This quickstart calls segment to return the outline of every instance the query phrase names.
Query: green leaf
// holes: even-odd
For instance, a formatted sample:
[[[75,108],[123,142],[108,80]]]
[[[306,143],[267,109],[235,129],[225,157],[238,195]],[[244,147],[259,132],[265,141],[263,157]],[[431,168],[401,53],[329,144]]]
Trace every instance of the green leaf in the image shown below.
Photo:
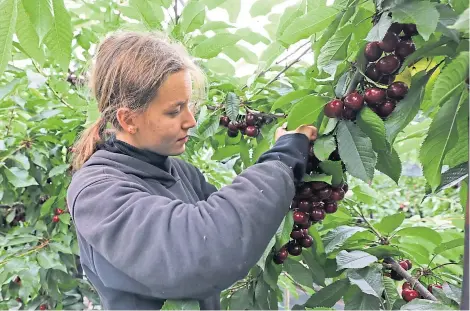
[[[356,269],[366,267],[372,263],[378,260],[376,257],[362,251],[354,251],[348,252],[343,250],[338,253],[336,257],[337,265],[337,271],[348,268]]]
[[[333,135],[327,135],[327,136],[323,136],[318,138],[314,143],[314,146],[313,151],[315,155],[320,161],[324,161],[328,159],[328,158],[331,154],[336,148],[336,143]]]
[[[233,23],[235,23],[236,22],[240,12],[241,6],[241,0],[225,0],[220,6],[220,8],[222,8],[226,9],[229,16],[229,21]]]
[[[306,2],[307,1],[301,1],[301,2],[293,6],[286,8],[280,18],[276,33],[276,39],[279,39],[283,34],[285,30],[293,21],[299,17],[305,12]]]
[[[38,184],[34,178],[29,175],[28,171],[15,167],[10,168],[6,167],[4,167],[4,172],[8,180],[14,187],[19,188],[26,187],[34,185],[38,185]]]
[[[43,50],[40,46],[40,40],[37,34],[34,26],[31,22],[24,8],[23,1],[18,1],[18,15],[16,27],[16,34],[18,38],[20,44],[23,49],[35,60],[41,64],[43,64],[44,60],[44,55]],[[42,1],[29,1],[30,4],[40,4]],[[44,17],[44,21],[48,18]]]
[[[199,302],[196,300],[165,300],[165,301],[161,309],[162,310],[200,310]]]
[[[292,259],[288,258],[284,263],[283,267],[286,272],[290,275],[291,275],[294,280],[300,284],[312,288],[313,284],[313,281],[312,276],[310,272],[305,266],[298,262]]]
[[[293,216],[293,210],[290,210],[283,220],[283,224],[282,229],[281,231],[276,233],[276,249],[279,249],[287,243],[290,239],[290,235],[292,231],[294,225]]]
[[[29,21],[23,21],[28,24],[32,24],[38,37],[38,44],[35,48],[39,48],[39,45],[54,25],[54,17],[53,4],[52,0],[40,0],[34,1],[26,0],[22,0],[23,7],[29,18]]]
[[[453,25],[457,21],[458,15],[449,5],[443,4],[438,4],[436,7],[440,15],[437,26],[436,31],[441,32],[445,36],[450,38],[457,43],[460,41],[459,37],[459,33],[456,29],[451,29],[447,26]]]
[[[263,271],[265,268],[266,260],[268,256],[271,252],[273,247],[274,246],[276,241],[275,236],[273,236],[270,241],[263,254],[259,260],[258,260],[257,264]]]
[[[253,308],[252,303],[253,298],[253,294],[249,289],[248,287],[241,287],[243,288],[237,290],[230,298],[230,302],[229,307],[230,310],[249,310]]]
[[[372,149],[372,144],[370,138],[365,135],[357,125],[350,121],[346,121],[342,120],[338,125],[337,132],[338,147],[340,156],[343,162],[345,163],[348,173],[366,182],[370,182],[374,175],[374,170],[376,163],[376,156]]]
[[[298,100],[303,98],[311,93],[311,91],[306,89],[301,89],[303,90],[296,90],[288,93],[280,97],[275,101],[271,107],[271,111],[275,111],[276,109],[280,109],[284,110],[283,108],[294,101]]]
[[[331,185],[332,183],[332,177],[331,175],[319,174],[315,174],[309,175],[305,174],[302,180],[304,182],[320,181],[325,182]]]
[[[333,75],[336,71],[337,66],[347,58],[348,46],[352,35],[350,27],[346,26],[337,31],[324,46],[320,49],[320,53],[317,60],[317,67],[319,70],[323,70],[331,75]]]
[[[396,248],[392,246],[386,245],[379,245],[381,246],[377,246],[364,249],[364,251],[378,258],[379,260],[385,258],[383,257],[398,256],[402,256],[403,254]]]
[[[15,28],[17,16],[17,7],[16,0],[4,0],[0,2],[0,76],[6,68],[8,62],[11,58],[11,50]]]
[[[205,7],[204,3],[192,1],[185,5],[183,10],[181,16],[180,28],[183,33],[187,33],[191,32],[200,27],[204,24],[205,16]]]
[[[461,187],[459,194],[460,202],[461,206],[465,208],[467,203],[468,195],[468,179],[467,179],[463,181],[462,180]]]
[[[382,276],[382,279],[384,287],[384,294],[386,302],[387,308],[387,310],[391,310],[394,304],[400,297],[397,291],[396,285],[395,283],[390,277]]]
[[[258,68],[257,71],[261,72],[268,68],[275,60],[278,57],[286,50],[286,48],[282,46],[280,42],[276,41],[272,42],[272,44],[271,42],[261,54],[260,59],[260,63]]]
[[[382,150],[377,153],[378,158],[376,166],[376,169],[381,172],[390,177],[398,185],[399,180],[402,172],[402,163],[398,153],[395,148],[392,148],[391,152],[387,150]]]
[[[203,41],[196,46],[193,50],[194,56],[207,59],[217,56],[224,48],[235,45],[241,38],[240,36],[234,34],[228,33],[220,33]]]
[[[236,120],[237,117],[239,113],[240,100],[239,99],[235,93],[229,92],[226,97],[225,104],[225,111],[230,120]]]
[[[214,160],[220,161],[230,157],[240,152],[240,146],[238,145],[230,145],[219,148],[216,149],[211,159]]]
[[[439,245],[442,241],[442,239],[438,232],[432,229],[425,227],[409,227],[407,228],[403,228],[396,232],[396,235],[406,237],[413,236],[417,236],[421,238],[425,239],[431,242],[436,245]]]
[[[357,117],[357,124],[361,129],[371,140],[374,151],[378,152],[383,150],[387,150],[387,145],[386,141],[385,128],[383,120],[374,112],[368,107],[364,107],[360,112]]]
[[[250,15],[251,17],[262,16],[267,16],[271,11],[274,6],[283,2],[283,0],[256,0],[252,5],[250,9]]]
[[[288,129],[291,130],[295,129],[299,126],[305,124],[313,124],[317,119],[319,115],[322,111],[324,106],[327,102],[327,98],[313,95],[308,95],[294,105],[287,118],[288,125]]]
[[[325,7],[320,10],[314,10],[301,17],[298,18],[289,25],[285,30],[279,40],[287,44],[291,44],[295,43],[300,40],[308,37],[313,34],[322,30],[328,26],[334,19],[337,12],[336,10],[330,7]]]
[[[454,29],[459,30],[459,31],[468,33],[469,31],[469,22],[470,10],[468,7],[458,18],[455,22],[454,24],[449,26],[450,29]]]
[[[433,191],[440,185],[441,181],[442,162],[443,162],[445,155],[457,142],[457,128],[456,123],[457,113],[462,100],[459,100],[459,96],[454,96],[439,110],[431,124],[429,129],[428,134],[423,143],[420,150],[420,158],[423,168],[423,173],[427,180]]]
[[[375,24],[369,32],[365,40],[369,42],[377,41],[381,41],[384,37],[392,23],[392,19],[387,15],[389,14],[382,14],[377,24]]]
[[[399,309],[402,310],[449,310],[449,307],[443,304],[442,303],[424,299],[419,299],[417,298],[406,304]]]
[[[260,309],[269,309],[268,294],[270,290],[270,286],[265,282],[263,278],[258,278],[256,284],[255,291],[254,289],[255,297],[255,301]]]
[[[428,41],[426,42],[414,52],[410,55],[406,57],[405,61],[403,62],[399,71],[400,73],[404,70],[410,65],[416,62],[416,61],[425,57],[433,56],[450,55],[454,54],[456,52],[448,44],[451,40],[446,37],[442,37],[437,41]]]
[[[450,97],[455,95],[457,90],[461,88],[469,74],[469,52],[462,52],[445,67],[440,73],[436,80],[432,93],[432,100],[436,106],[440,106],[447,101]]]
[[[319,262],[315,259],[315,257],[312,252],[313,250],[311,249],[309,250],[303,250],[302,253],[303,261],[308,265],[314,283],[319,285],[322,286],[326,286],[325,281],[325,273],[322,267]]]
[[[21,167],[19,168],[26,170],[26,171],[29,170],[30,166],[30,163],[28,158],[25,154],[21,152],[18,152],[12,156],[11,159],[15,160]]]
[[[321,162],[320,161],[319,167],[320,165],[321,170],[327,174],[331,175],[332,177],[331,185],[336,186],[340,185],[342,183],[343,179],[343,172],[342,168],[341,161],[336,161],[326,160]]]
[[[52,27],[44,39],[45,44],[52,53],[53,57],[63,71],[66,72],[68,68],[72,52],[72,41],[73,37],[71,19],[69,14],[64,5],[63,0],[52,0],[53,8],[53,20]]]
[[[457,126],[458,138],[456,143],[454,147],[448,151],[444,159],[444,164],[454,167],[468,161],[469,137],[468,125],[469,117],[469,104],[462,104],[457,115]]]
[[[401,100],[392,113],[385,122],[386,133],[387,135],[387,140],[392,144],[399,133],[412,121],[419,111],[420,105],[424,96],[424,92],[426,84],[429,79],[430,75],[425,74],[425,72],[420,72],[413,76],[410,89],[404,99]]]
[[[49,251],[39,251],[36,258],[40,266],[45,269],[49,269],[54,268],[57,264],[58,253],[53,253]]]
[[[198,29],[202,32],[200,33],[204,33],[211,30],[225,29],[228,28],[232,28],[236,27],[234,26],[222,21],[208,21],[206,22]]]
[[[330,254],[332,252],[336,249],[342,246],[345,241],[346,241],[356,233],[361,232],[366,230],[365,228],[357,227],[344,226],[340,226],[336,228],[329,231],[323,238],[323,242],[325,246],[325,250],[326,254]]]
[[[243,40],[254,45],[255,45],[261,42],[267,45],[271,43],[271,40],[257,32],[255,32],[249,28],[240,28],[236,30],[235,34],[240,36]]]
[[[247,63],[253,64],[257,64],[258,62],[258,56],[254,53],[244,46],[240,45],[236,45],[225,48],[222,52],[235,61],[241,60],[239,59],[243,58]]]
[[[220,58],[214,58],[207,60],[206,65],[210,70],[216,73],[220,74],[231,75],[235,75],[235,69],[231,63],[228,60]]]
[[[306,307],[310,308],[321,307],[333,307],[341,298],[346,292],[350,285],[348,279],[340,279],[323,288],[310,297],[307,301],[303,306],[296,305],[292,308],[295,310],[303,309]]]
[[[380,298],[384,289],[384,285],[382,279],[382,270],[380,266],[376,264],[371,266],[356,270],[349,270],[347,275],[351,283],[356,285],[360,288],[362,292],[366,294],[375,296],[378,298]]]
[[[436,4],[429,1],[425,1],[411,2],[406,1],[393,7],[391,10],[392,14],[392,18],[394,22],[405,23],[412,23],[416,24],[419,34],[427,41],[432,33],[435,32],[439,18],[439,13],[436,8]]]
[[[396,214],[385,216],[379,223],[375,224],[374,225],[374,226],[380,233],[384,235],[388,235],[394,231],[396,229],[402,224],[405,218],[405,214],[401,212]]]
[[[62,174],[69,168],[70,164],[63,164],[61,165],[60,165],[53,167],[49,173],[48,177],[53,177]]]
[[[444,283],[443,285],[443,289],[442,289],[446,296],[448,298],[456,302],[460,305],[461,303],[462,292],[461,288],[449,283]],[[463,241],[462,244],[463,246]]]
[[[442,176],[440,185],[436,188],[435,192],[438,192],[442,190],[450,187],[456,184],[457,184],[463,180],[468,177],[468,162],[466,162],[454,167],[449,169],[443,173],[442,172],[441,178]]]
[[[434,254],[438,254],[453,248],[460,247],[464,245],[464,238],[457,238],[446,242],[437,246],[436,247],[433,252]]]
[[[352,286],[349,290],[344,297],[344,301],[345,305],[344,306],[345,310],[380,310],[380,302],[379,298],[373,296],[368,294],[363,293],[358,287]]]
[[[365,184],[360,184],[356,186],[352,189],[352,190],[356,198],[361,202],[368,204],[374,204],[375,201],[378,196],[378,193],[372,188],[369,185]]]
[[[137,11],[140,17],[140,20],[144,23],[147,28],[152,29],[160,29],[161,27],[160,20],[149,2],[149,0],[130,0],[129,2],[129,6],[133,8],[136,12]]]

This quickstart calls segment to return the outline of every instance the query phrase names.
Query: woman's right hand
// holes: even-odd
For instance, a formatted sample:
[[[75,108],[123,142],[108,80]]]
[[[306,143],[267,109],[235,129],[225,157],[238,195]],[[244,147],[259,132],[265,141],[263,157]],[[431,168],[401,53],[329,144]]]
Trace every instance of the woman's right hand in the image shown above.
[[[314,141],[316,140],[318,131],[316,127],[308,125],[304,125],[306,124],[300,126],[296,129],[291,131],[287,131],[286,128],[286,124],[283,125],[285,126],[280,127],[276,130],[275,137],[275,141],[276,141],[281,137],[284,135],[288,134],[299,133],[306,135],[307,137],[310,141]]]

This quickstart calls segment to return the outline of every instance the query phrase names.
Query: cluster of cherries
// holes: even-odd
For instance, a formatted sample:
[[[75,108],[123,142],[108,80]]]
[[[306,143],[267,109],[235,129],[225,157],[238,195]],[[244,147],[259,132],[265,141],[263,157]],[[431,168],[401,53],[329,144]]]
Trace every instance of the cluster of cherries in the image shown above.
[[[239,132],[250,137],[255,137],[259,135],[261,126],[267,122],[263,116],[251,113],[247,113],[243,120],[232,120],[227,116],[221,116],[219,124],[223,126],[228,128],[227,135],[230,137],[236,137]]]
[[[393,82],[400,67],[406,57],[413,53],[416,49],[411,37],[418,34],[415,24],[405,24],[393,23],[388,30],[382,41],[369,42],[366,46],[364,52],[365,58],[369,63],[364,74],[371,80],[387,86],[387,88],[373,87],[366,88],[362,94],[355,90],[341,99],[335,99],[329,102],[324,108],[324,112],[327,117],[354,120],[357,114],[365,104],[384,120],[392,113],[395,108],[397,103],[404,98],[408,91],[408,86],[404,83],[399,81]]]
[[[57,208],[54,211],[54,216],[52,218],[52,222],[57,223],[60,221],[59,215],[63,214],[65,211],[63,209]]]
[[[342,200],[348,190],[348,186],[345,182],[335,187],[321,181],[314,181],[312,182],[303,182],[296,185],[296,193],[291,205],[294,224],[290,235],[291,239],[274,254],[273,259],[276,264],[281,264],[286,260],[289,255],[298,256],[302,253],[302,248],[310,248],[313,244],[313,239],[308,233],[308,228],[313,224],[323,220],[327,214],[331,214],[336,212],[338,208],[337,202]],[[319,161],[315,156],[312,148],[309,153],[309,157],[306,172],[308,174],[319,171]],[[337,158],[332,153],[329,159]]]

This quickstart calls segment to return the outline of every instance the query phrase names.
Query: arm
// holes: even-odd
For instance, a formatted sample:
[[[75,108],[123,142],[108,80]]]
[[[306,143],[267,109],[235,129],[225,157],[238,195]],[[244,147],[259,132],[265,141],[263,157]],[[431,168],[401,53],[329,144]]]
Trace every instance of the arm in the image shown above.
[[[140,185],[114,177],[108,177],[88,186],[76,193],[71,189],[68,200],[73,206],[74,221],[77,229],[90,245],[115,267],[148,288],[152,296],[163,299],[202,299],[222,290],[244,277],[260,257],[285,216],[295,192],[292,169],[280,161],[266,161],[252,166],[235,178],[232,184],[212,193],[206,201],[200,201],[193,205],[161,196],[151,195]],[[102,279],[106,286],[117,289],[122,288],[120,283]],[[293,144],[291,151],[298,153],[303,146],[297,147]],[[289,141],[288,137],[279,141]]]

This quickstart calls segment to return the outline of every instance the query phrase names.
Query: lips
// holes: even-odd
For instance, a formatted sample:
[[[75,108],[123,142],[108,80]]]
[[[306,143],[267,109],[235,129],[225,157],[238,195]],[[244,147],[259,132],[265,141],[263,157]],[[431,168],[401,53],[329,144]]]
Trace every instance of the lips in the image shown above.
[[[178,139],[178,141],[182,141],[188,138],[190,136],[188,135],[187,135],[182,138]]]

